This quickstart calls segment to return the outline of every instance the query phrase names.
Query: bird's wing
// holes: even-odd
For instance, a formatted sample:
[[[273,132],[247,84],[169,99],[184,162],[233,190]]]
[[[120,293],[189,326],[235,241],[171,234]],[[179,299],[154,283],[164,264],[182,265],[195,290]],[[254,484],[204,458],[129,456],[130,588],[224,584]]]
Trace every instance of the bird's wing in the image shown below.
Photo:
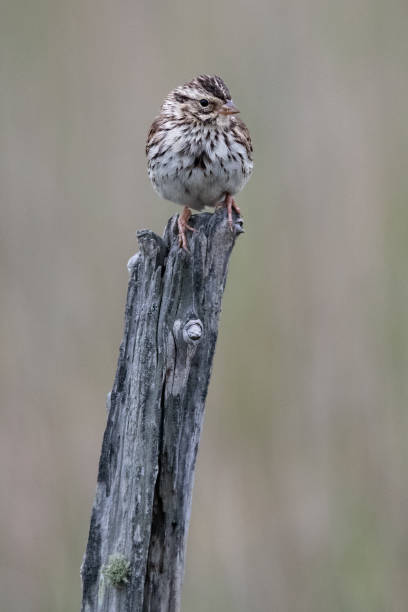
[[[245,123],[237,116],[235,119],[236,124],[234,129],[236,140],[246,149],[249,159],[252,160],[252,156],[253,150],[251,139],[249,131]]]
[[[147,156],[149,152],[152,145],[155,144],[154,139],[154,138],[158,131],[160,123],[160,118],[156,117],[151,126],[147,137],[147,138],[145,151]]]

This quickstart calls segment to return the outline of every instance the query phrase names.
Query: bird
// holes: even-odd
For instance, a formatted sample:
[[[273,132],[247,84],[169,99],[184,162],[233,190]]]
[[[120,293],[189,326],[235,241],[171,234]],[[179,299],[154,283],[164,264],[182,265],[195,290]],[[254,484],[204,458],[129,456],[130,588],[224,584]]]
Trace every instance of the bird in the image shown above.
[[[165,98],[158,116],[154,119],[147,137],[146,152],[149,178],[155,191],[163,198],[184,206],[182,213],[178,217],[179,246],[188,251],[186,230],[196,231],[188,223],[193,209],[199,211],[206,207],[226,206],[229,225],[233,230],[232,209],[241,214],[233,196],[240,192],[248,181],[253,171],[253,149],[248,128],[238,116],[239,110],[233,101],[228,87],[220,76],[203,74],[172,90]]]

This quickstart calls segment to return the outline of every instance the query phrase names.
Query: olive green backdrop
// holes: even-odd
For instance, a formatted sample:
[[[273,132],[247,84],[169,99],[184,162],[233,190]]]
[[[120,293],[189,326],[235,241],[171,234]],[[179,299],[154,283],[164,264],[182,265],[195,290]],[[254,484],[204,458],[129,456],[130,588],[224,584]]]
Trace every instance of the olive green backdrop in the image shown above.
[[[0,28],[0,326],[1,412],[0,447],[0,609],[5,612],[74,612],[80,604],[79,570],[86,541],[105,419],[105,398],[112,385],[120,339],[127,281],[126,261],[137,249],[135,230],[146,226],[160,233],[169,216],[181,209],[156,197],[146,175],[144,152],[145,135],[168,90],[200,73],[218,73],[226,80],[253,136],[256,172],[239,199],[247,231],[236,246],[231,263],[197,469],[182,612],[405,612],[408,608],[408,206],[408,120],[408,6],[405,0],[217,0],[197,1],[2,0]]]

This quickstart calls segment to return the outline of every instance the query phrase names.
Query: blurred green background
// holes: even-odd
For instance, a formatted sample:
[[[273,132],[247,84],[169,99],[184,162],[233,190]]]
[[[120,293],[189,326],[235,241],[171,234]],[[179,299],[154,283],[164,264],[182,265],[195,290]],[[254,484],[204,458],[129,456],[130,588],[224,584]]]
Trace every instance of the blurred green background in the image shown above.
[[[79,570],[86,542],[105,418],[105,398],[112,385],[121,335],[127,280],[126,261],[137,249],[135,230],[147,226],[160,234],[169,216],[181,209],[156,197],[146,175],[144,148],[146,133],[168,90],[200,73],[219,73],[226,81],[252,134],[255,151],[255,175],[237,200],[244,213],[246,230],[232,256],[196,474],[182,612],[405,612],[408,608],[408,206],[408,71],[408,5],[406,0],[286,0],[181,2],[82,0],[5,0],[0,9],[0,259],[1,281],[0,358],[1,380],[0,481],[0,611],[5,612],[71,612],[79,609],[81,589]]]

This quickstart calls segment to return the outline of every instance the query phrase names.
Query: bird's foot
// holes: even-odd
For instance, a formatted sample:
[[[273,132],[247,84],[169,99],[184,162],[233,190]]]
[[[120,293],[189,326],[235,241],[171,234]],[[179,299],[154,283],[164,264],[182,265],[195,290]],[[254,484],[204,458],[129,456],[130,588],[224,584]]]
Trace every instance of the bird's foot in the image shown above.
[[[180,215],[178,216],[178,222],[179,246],[185,250],[185,251],[189,252],[186,235],[186,230],[195,231],[197,230],[189,225],[188,226],[188,221],[192,213],[190,209],[186,205]]]
[[[234,199],[231,195],[227,193],[223,202],[222,201],[222,205],[226,207],[228,216],[228,221],[231,231],[233,231],[234,224],[233,223],[232,214],[232,210],[233,210],[240,216],[241,216],[241,212],[239,207],[236,204]]]

